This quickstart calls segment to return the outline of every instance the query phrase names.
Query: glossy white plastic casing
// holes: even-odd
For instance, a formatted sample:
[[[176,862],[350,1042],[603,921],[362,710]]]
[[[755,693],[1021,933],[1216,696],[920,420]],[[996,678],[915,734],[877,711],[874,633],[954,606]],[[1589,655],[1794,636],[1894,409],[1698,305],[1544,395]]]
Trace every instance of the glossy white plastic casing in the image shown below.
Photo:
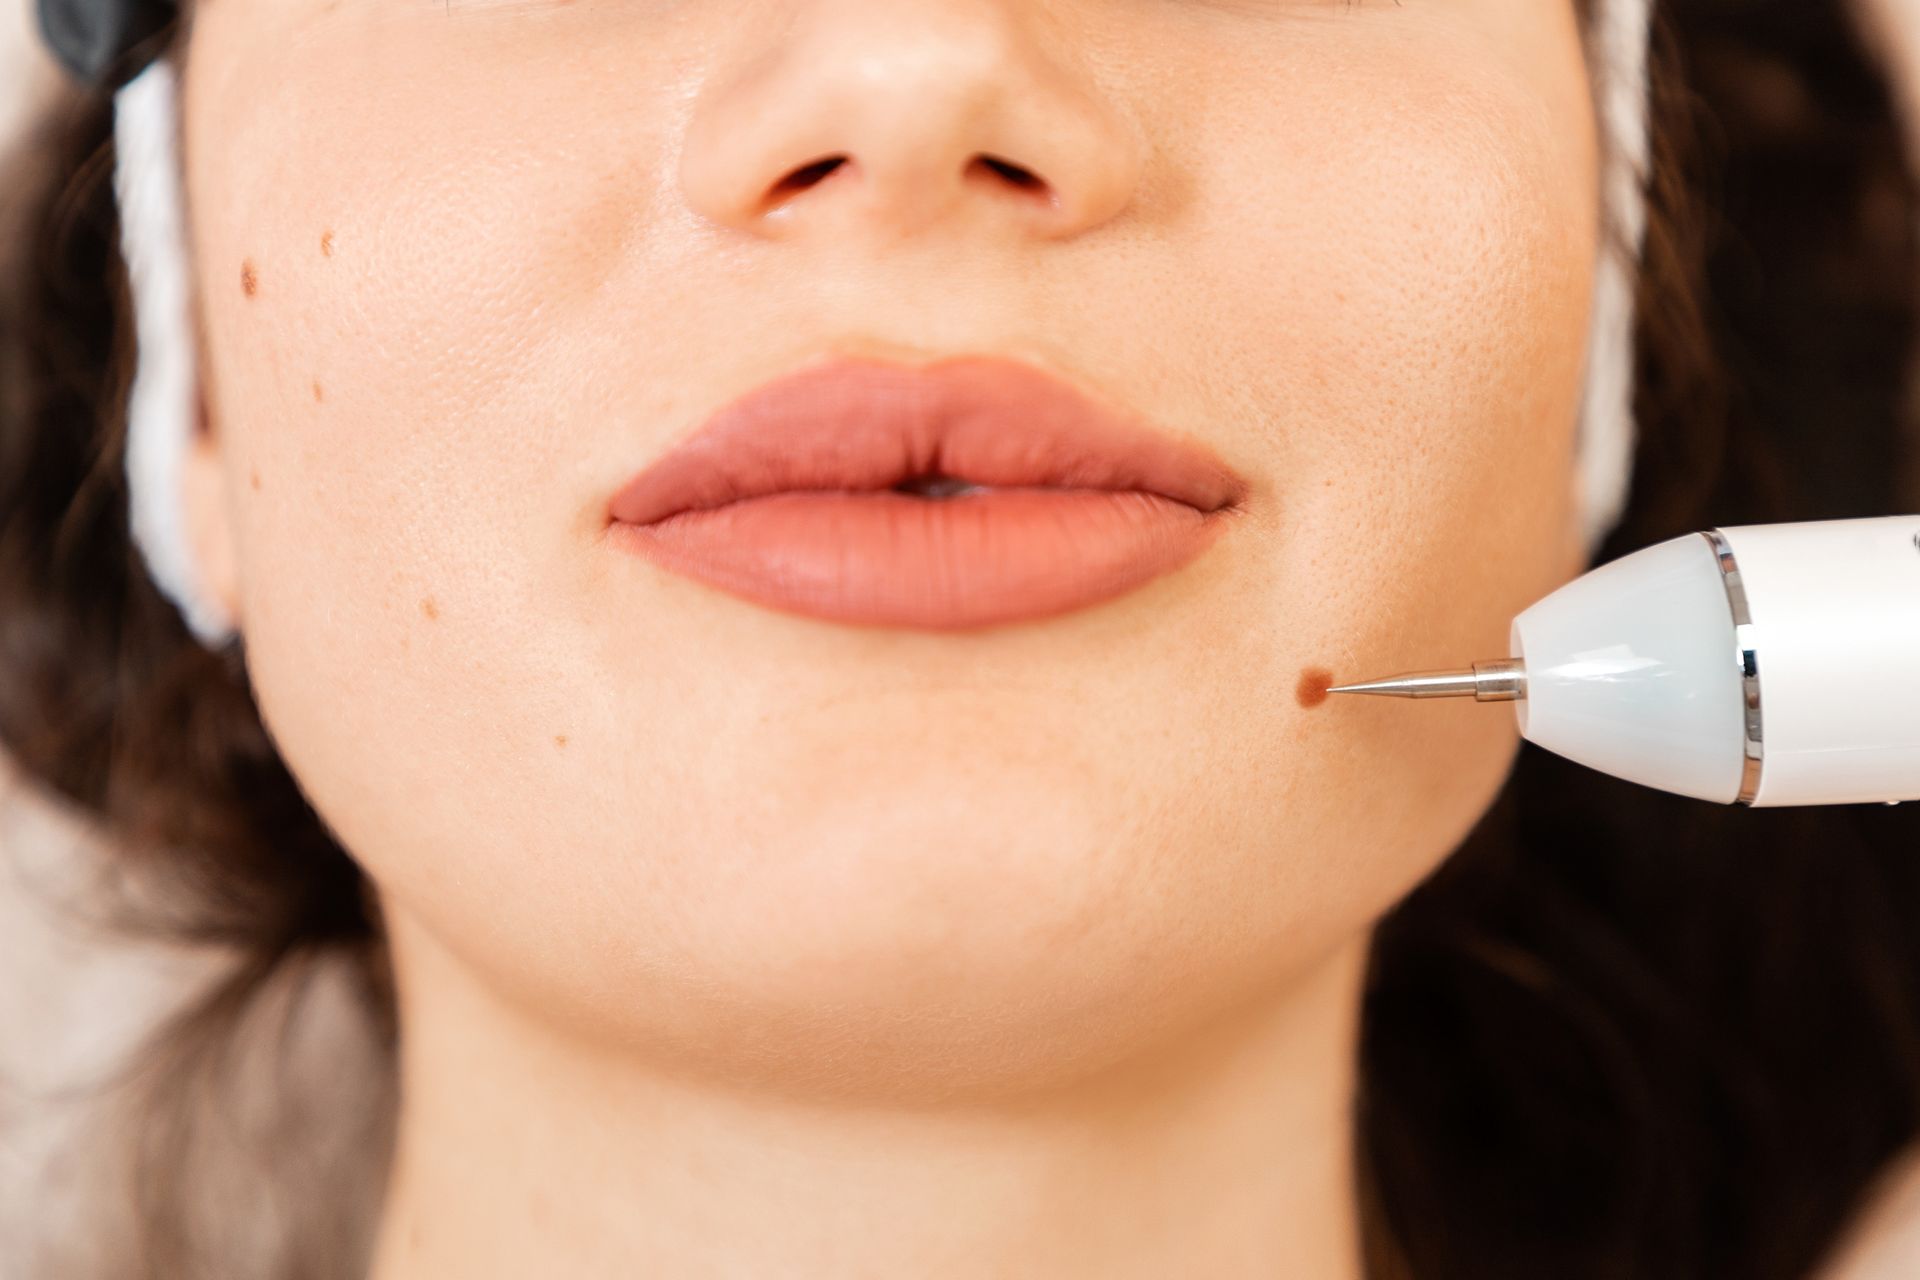
[[[1679,794],[1731,804],[1738,794],[1742,773],[1742,684],[1736,658],[1734,625],[1711,544],[1694,532],[1608,562],[1567,583],[1513,619],[1509,652],[1526,663],[1526,695],[1513,703],[1522,736],[1549,750],[1604,773]]]
[[[1898,516],[1853,520],[1729,527],[1721,530],[1732,551],[1745,592],[1759,669],[1764,759],[1756,805],[1795,805],[1920,798],[1920,516]]]
[[[1576,762],[1643,785],[1703,799],[1765,807],[1920,799],[1920,515],[1739,526],[1672,538],[1597,567],[1529,607],[1511,625],[1509,651],[1526,665],[1526,696],[1513,703],[1523,737]]]

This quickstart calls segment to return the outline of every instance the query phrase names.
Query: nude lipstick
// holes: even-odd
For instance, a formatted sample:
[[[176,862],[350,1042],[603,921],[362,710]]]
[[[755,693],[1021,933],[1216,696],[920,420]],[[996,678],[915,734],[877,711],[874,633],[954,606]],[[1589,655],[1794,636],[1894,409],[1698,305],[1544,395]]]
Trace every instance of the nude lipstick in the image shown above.
[[[695,433],[620,488],[608,506],[609,532],[619,544],[668,570],[770,608],[851,624],[957,630],[1043,617],[1113,599],[1189,562],[1215,540],[1246,495],[1246,482],[1210,451],[1091,398],[1038,366],[1002,357],[966,356],[915,366],[841,356],[775,379],[723,407]]]

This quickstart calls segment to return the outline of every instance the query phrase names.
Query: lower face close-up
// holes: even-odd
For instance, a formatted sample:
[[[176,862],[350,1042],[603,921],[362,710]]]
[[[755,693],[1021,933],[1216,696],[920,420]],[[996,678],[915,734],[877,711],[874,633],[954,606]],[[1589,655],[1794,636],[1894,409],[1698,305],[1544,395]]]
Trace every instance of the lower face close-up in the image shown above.
[[[377,885],[402,989],[458,987],[508,1017],[693,1077],[882,1101],[1008,1098],[1149,1058],[1203,1026],[1258,1028],[1331,983],[1348,997],[1368,927],[1453,849],[1498,790],[1519,742],[1510,716],[1456,702],[1411,718],[1376,700],[1327,702],[1316,689],[1439,654],[1500,654],[1513,614],[1583,566],[1572,463],[1597,246],[1599,152],[1579,14],[1570,2],[1192,4],[381,4],[201,2],[182,61],[184,178],[202,323],[204,422],[184,478],[197,559],[238,626],[264,724],[316,810]]]

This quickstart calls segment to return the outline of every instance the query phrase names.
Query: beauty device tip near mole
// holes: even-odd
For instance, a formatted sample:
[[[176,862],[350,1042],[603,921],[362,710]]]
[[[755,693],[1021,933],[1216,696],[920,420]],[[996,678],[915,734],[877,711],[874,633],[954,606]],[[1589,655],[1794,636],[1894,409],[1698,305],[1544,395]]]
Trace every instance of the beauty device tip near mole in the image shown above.
[[[1722,527],[1683,535],[1610,561],[1570,581],[1519,614],[1511,623],[1508,657],[1330,687],[1327,692],[1418,698],[1463,697],[1511,703],[1524,738],[1580,764],[1664,791],[1726,803],[1771,807],[1920,799],[1920,515]]]

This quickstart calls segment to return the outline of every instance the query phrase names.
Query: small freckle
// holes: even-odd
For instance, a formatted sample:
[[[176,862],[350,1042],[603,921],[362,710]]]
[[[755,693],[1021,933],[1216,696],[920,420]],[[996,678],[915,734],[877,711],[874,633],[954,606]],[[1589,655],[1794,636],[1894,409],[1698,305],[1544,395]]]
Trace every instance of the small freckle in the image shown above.
[[[250,297],[255,295],[257,291],[257,279],[255,267],[249,258],[243,261],[241,269],[241,283],[244,293]]]
[[[437,619],[439,615],[439,607],[432,597],[425,597],[421,603],[421,608],[424,615],[429,619]]]
[[[325,398],[321,384],[316,380],[312,385],[314,398],[316,402],[321,402]]]
[[[1332,674],[1327,670],[1319,668],[1309,668],[1302,673],[1296,688],[1296,698],[1300,705],[1307,708],[1315,707],[1325,702],[1329,696],[1329,690],[1334,682]]]
[[[261,477],[256,467],[250,471],[250,482],[251,488],[257,491],[261,488]]]
[[[554,741],[557,746],[563,748],[567,745],[568,740],[566,735],[556,735]]]
[[[334,233],[329,229],[322,234],[320,241],[320,248],[324,256],[332,256],[332,245]]]

